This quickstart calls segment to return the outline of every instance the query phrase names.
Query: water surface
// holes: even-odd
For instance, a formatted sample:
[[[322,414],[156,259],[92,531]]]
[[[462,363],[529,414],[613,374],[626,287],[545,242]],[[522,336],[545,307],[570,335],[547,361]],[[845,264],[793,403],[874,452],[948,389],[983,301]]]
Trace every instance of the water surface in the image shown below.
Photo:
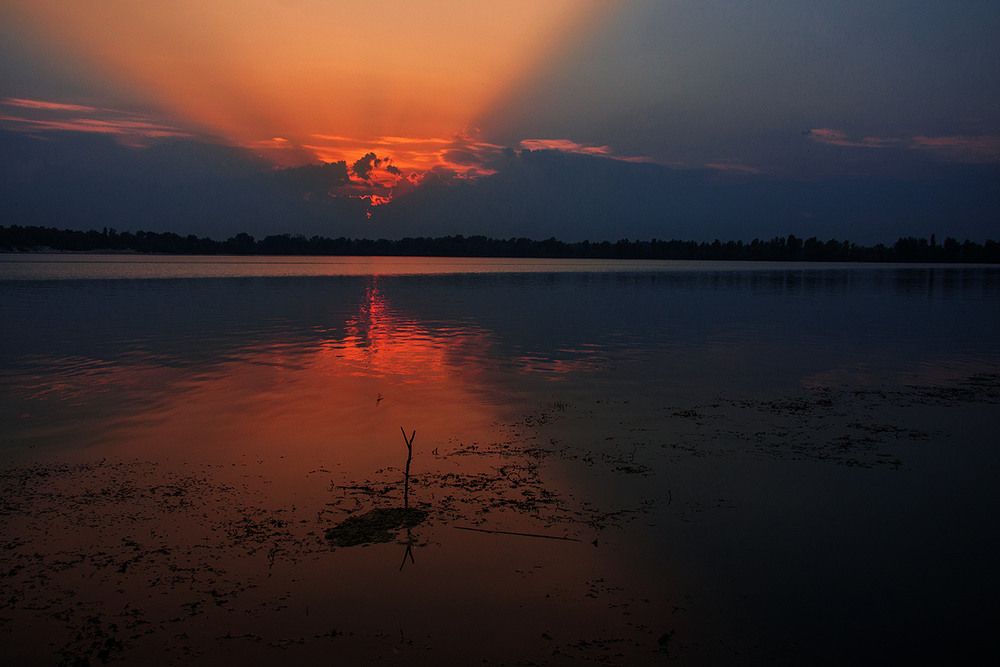
[[[415,664],[528,660],[562,662],[854,662],[858,657],[961,656],[997,621],[991,600],[1000,590],[988,556],[1000,545],[996,525],[998,456],[992,444],[1000,369],[1000,270],[990,267],[409,258],[212,258],[73,255],[0,255],[0,444],[5,465],[4,491],[22,498],[7,507],[6,589],[23,591],[1,610],[13,655],[99,657],[100,645],[112,656],[183,663],[242,653],[247,661],[328,656]],[[406,449],[401,431],[416,432],[409,502],[428,511],[429,520],[389,542],[337,549],[322,536],[344,518],[401,503]],[[90,527],[56,539],[61,519]]]

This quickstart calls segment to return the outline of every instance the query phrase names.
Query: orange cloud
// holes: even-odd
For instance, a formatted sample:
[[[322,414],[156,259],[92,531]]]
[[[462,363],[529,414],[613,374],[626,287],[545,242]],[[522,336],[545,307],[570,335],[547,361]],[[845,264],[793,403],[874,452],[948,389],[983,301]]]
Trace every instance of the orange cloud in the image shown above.
[[[896,144],[899,140],[883,138],[869,137],[861,139],[850,139],[845,132],[829,128],[819,128],[806,131],[809,137],[824,144],[851,147],[880,148]]]
[[[984,162],[1000,162],[1000,136],[969,136],[960,135],[943,137],[930,137],[918,136],[911,139],[910,144],[913,148],[931,151],[946,159],[961,162],[979,163]]]
[[[55,103],[46,101],[22,99],[18,98],[7,98],[1,103],[6,106],[11,106],[29,109],[52,111],[87,112],[94,112],[98,110],[93,107],[71,104]]]
[[[762,173],[760,169],[736,162],[715,162],[711,163],[706,163],[704,167],[723,172],[733,172],[749,174],[757,174]]]
[[[122,144],[143,146],[149,138],[191,136],[178,128],[156,122],[150,117],[139,114],[97,107],[14,98],[8,98],[0,101],[0,108],[7,108],[9,113],[0,113],[0,123],[15,129],[33,131],[72,131],[98,133],[114,135]]]
[[[519,147],[530,150],[556,150],[564,152],[603,157],[625,161],[636,162],[648,162],[649,158],[631,156],[621,156],[615,155],[609,146],[588,146],[564,139],[528,139],[520,142]]]
[[[427,138],[394,136],[359,139],[326,135],[315,135],[313,143],[306,146],[321,159],[328,162],[342,160],[351,163],[372,151],[389,156],[393,164],[402,171],[419,173],[443,165],[462,173],[474,171],[475,166],[483,164],[503,150],[501,146],[479,141],[465,135],[456,135],[450,138],[434,137]],[[452,158],[457,150],[469,155],[475,155],[476,159],[467,161],[464,165]]]
[[[931,137],[921,136],[899,137],[867,137],[860,139],[852,139],[845,132],[829,128],[809,129],[806,134],[812,139],[824,144],[847,147],[880,148],[893,147],[931,152],[941,159],[958,162],[975,163],[983,163],[1000,162],[1000,137],[991,135],[972,136],[960,135]]]
[[[354,177],[348,184],[336,190],[335,195],[366,198],[372,206],[378,205],[415,189],[429,176],[447,180],[469,180],[496,173],[489,165],[499,157],[505,148],[458,134],[450,138],[436,137],[426,138],[391,136],[362,140],[334,135],[314,135],[314,142],[303,147],[326,163],[343,161],[348,166],[362,166],[362,170],[353,169]]]

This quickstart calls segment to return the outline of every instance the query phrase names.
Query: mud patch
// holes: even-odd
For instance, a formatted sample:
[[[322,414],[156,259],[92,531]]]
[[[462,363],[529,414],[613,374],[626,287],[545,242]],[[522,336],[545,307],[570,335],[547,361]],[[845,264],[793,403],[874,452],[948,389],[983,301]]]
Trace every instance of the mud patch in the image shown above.
[[[428,513],[425,509],[394,507],[390,508],[376,508],[362,515],[350,517],[326,530],[325,537],[334,547],[349,547],[368,544],[390,542],[398,537],[399,531],[414,528],[427,519]]]
[[[306,663],[334,655],[346,661],[428,664],[453,638],[423,625],[424,634],[356,622],[362,606],[387,590],[384,571],[367,566],[390,551],[389,573],[410,562],[424,577],[447,550],[475,556],[504,555],[470,576],[451,561],[425,589],[407,579],[409,568],[395,582],[423,594],[420,610],[453,578],[465,576],[463,588],[488,579],[487,596],[522,586],[503,613],[524,626],[507,644],[521,643],[521,653],[501,655],[495,647],[461,655],[460,662],[641,664],[698,651],[687,622],[687,588],[656,598],[647,579],[638,586],[609,564],[622,554],[626,540],[674,526],[738,516],[745,499],[727,489],[710,496],[682,486],[676,463],[711,465],[711,458],[750,454],[765,470],[775,458],[855,475],[829,466],[894,468],[885,477],[903,478],[912,449],[932,450],[951,442],[948,431],[934,420],[957,407],[989,412],[997,399],[997,378],[981,375],[954,386],[808,389],[760,399],[729,397],[698,405],[624,407],[628,401],[599,401],[592,405],[548,404],[520,420],[499,426],[481,441],[431,442],[415,454],[416,475],[400,468],[344,473],[328,461],[309,461],[300,474],[316,487],[298,506],[282,504],[269,495],[270,480],[246,477],[232,462],[168,467],[149,461],[100,460],[82,464],[40,463],[0,469],[0,650],[12,664],[97,664],[122,660],[176,665],[230,659],[250,664],[296,658]],[[578,631],[556,623],[569,612],[595,625]],[[455,597],[440,604],[469,603],[457,583]],[[392,598],[383,608],[398,609],[402,598]],[[587,483],[575,483],[567,469]]]

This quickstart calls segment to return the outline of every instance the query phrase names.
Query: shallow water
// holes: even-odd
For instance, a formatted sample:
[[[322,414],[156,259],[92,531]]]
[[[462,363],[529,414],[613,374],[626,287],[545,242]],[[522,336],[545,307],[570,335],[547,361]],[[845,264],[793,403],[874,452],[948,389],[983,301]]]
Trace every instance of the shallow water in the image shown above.
[[[996,527],[998,455],[991,432],[1000,398],[1000,269],[979,267],[346,258],[184,258],[72,255],[0,255],[0,425],[5,513],[0,641],[8,653],[34,660],[115,657],[184,664],[235,654],[262,664],[280,656],[421,663],[516,662],[848,662],[875,657],[959,657],[985,639],[998,616],[990,601],[1000,590],[989,556],[1000,544]],[[348,517],[404,502],[404,429],[415,436],[408,502],[429,512],[429,519],[387,543],[337,548],[324,533]]]

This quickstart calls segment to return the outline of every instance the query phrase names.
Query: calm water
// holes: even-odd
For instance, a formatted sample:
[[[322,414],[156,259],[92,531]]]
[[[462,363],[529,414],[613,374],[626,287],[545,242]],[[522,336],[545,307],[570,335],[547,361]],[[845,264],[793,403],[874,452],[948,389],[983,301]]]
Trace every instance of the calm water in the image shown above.
[[[321,534],[347,502],[331,490],[377,485],[399,474],[405,450],[399,428],[416,432],[414,497],[434,511],[407,569],[398,569],[398,544],[311,551],[273,536],[267,571],[239,575],[263,591],[301,600],[312,623],[323,605],[312,594],[352,604],[355,613],[327,612],[351,641],[321,649],[371,660],[393,642],[392,660],[410,664],[491,660],[735,662],[855,662],[859,659],[960,655],[995,627],[998,580],[988,556],[1000,545],[996,528],[998,456],[993,436],[1000,365],[1000,268],[978,267],[352,258],[185,258],[72,255],[0,255],[0,446],[5,467],[88,465],[94,461],[152,462],[162,470],[200,470],[261,495],[257,507],[301,517],[303,535]],[[44,626],[16,603],[0,612],[17,634]],[[514,479],[509,487],[448,487],[449,474]],[[482,529],[559,534],[579,543],[453,530],[472,523]],[[126,659],[165,650],[137,635],[116,648]],[[271,575],[284,554],[303,568],[277,592]],[[197,616],[221,629],[190,653],[209,660],[228,617]],[[330,568],[376,597],[317,583]],[[510,508],[545,489],[561,499],[519,514]],[[126,585],[114,604],[94,592],[92,604],[137,606]],[[401,602],[387,575],[425,607]],[[3,535],[25,559],[30,540]],[[147,610],[148,623],[170,635],[169,623]],[[470,510],[489,495],[493,514]],[[386,622],[386,595],[400,618]],[[254,475],[225,472],[251,463]],[[500,625],[507,640],[487,640]]]

